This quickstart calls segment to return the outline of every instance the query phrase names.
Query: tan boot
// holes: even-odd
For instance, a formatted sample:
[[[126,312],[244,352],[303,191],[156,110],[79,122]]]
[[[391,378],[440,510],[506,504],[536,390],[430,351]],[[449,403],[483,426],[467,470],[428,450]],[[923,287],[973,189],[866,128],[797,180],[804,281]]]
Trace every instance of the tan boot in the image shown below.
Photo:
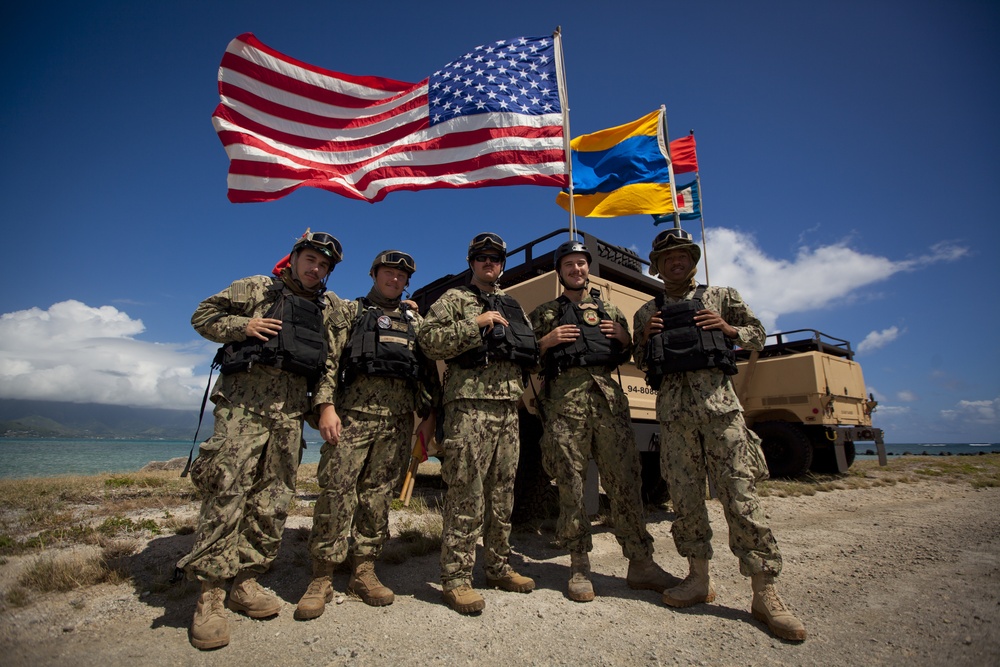
[[[487,582],[490,587],[497,588],[510,592],[525,593],[531,592],[535,588],[535,583],[533,579],[519,574],[509,567],[507,570],[500,578],[494,579],[487,577]]]
[[[203,581],[190,629],[190,641],[193,646],[201,650],[207,650],[219,648],[228,645],[230,637],[224,604],[225,596],[225,591],[220,582]]]
[[[571,577],[568,584],[568,596],[571,600],[579,602],[587,602],[592,601],[595,597],[595,593],[590,578],[590,565],[588,553],[571,553]]]
[[[751,583],[753,592],[752,607],[752,613],[753,617],[767,624],[771,632],[777,637],[794,641],[803,641],[806,637],[806,631],[802,622],[789,611],[777,593],[774,583],[775,579],[771,574],[761,573],[751,576]]]
[[[442,591],[442,594],[445,603],[454,610],[463,614],[471,614],[481,612],[485,607],[485,600],[469,584],[463,584],[453,589]]]
[[[358,596],[367,604],[371,606],[386,606],[392,604],[394,600],[394,594],[392,590],[382,584],[374,572],[374,558],[368,557],[356,557],[353,562],[353,570],[348,585],[348,590]]]
[[[678,585],[668,589],[663,592],[662,600],[664,604],[675,607],[686,607],[701,603],[714,601],[716,594],[709,572],[709,559],[702,559],[688,558],[690,571],[686,578]]]
[[[332,584],[333,563],[314,562],[313,577],[304,594],[299,601],[293,617],[299,620],[308,620],[321,616],[325,609],[325,605],[333,599],[334,592]]]
[[[637,590],[651,590],[661,593],[678,583],[677,579],[662,569],[651,557],[630,560],[626,578],[629,588]]]
[[[251,618],[262,619],[277,615],[281,607],[281,602],[279,598],[265,590],[256,580],[256,574],[250,571],[243,571],[237,575],[231,588],[227,604],[230,609],[243,613]]]

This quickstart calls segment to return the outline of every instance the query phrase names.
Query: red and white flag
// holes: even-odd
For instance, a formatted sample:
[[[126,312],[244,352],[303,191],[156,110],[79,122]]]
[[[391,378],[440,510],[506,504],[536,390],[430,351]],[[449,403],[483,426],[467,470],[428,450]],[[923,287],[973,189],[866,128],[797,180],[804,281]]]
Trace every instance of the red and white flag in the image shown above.
[[[220,102],[212,121],[229,157],[228,196],[232,202],[272,201],[305,185],[376,203],[391,191],[529,184],[559,187],[568,185],[554,37],[506,39],[478,47],[416,84],[372,76],[351,76],[319,68],[282,55],[246,33],[229,43],[219,69]]]

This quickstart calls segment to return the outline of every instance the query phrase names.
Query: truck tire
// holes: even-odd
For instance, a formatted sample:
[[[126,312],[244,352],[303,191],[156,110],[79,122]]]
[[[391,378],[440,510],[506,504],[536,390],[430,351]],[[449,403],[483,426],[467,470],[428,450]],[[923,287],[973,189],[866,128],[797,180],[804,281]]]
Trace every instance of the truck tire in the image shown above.
[[[809,471],[813,456],[813,445],[801,427],[794,423],[775,421],[763,421],[755,424],[752,429],[762,440],[762,447],[771,478],[789,478],[801,476]]]
[[[521,524],[533,521],[541,521],[558,516],[558,489],[543,468],[540,443],[543,428],[540,420],[525,410],[520,410],[519,417],[520,451],[517,471],[515,476],[513,509],[511,519],[512,523]]]
[[[811,470],[816,473],[825,474],[839,474],[836,459],[835,447],[828,442],[821,446],[817,445],[814,450]],[[854,441],[845,441],[844,446],[846,459],[848,468],[850,468],[854,461],[856,456],[856,449]]]
[[[661,477],[660,466],[660,455],[658,451],[640,452],[641,474],[641,491],[643,504],[663,507],[669,500],[669,484]]]

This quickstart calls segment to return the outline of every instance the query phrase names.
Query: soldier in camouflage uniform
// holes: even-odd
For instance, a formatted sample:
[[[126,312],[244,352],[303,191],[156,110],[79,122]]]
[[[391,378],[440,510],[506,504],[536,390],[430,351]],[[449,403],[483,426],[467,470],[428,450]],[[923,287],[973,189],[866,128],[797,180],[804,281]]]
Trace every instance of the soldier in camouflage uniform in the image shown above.
[[[535,581],[514,571],[509,563],[513,487],[519,452],[517,403],[524,391],[525,365],[534,365],[537,355],[534,339],[522,310],[497,285],[506,259],[506,244],[494,233],[478,234],[469,245],[467,257],[472,273],[470,286],[448,290],[431,307],[417,336],[422,348],[430,358],[448,360],[443,382],[443,408],[442,477],[447,486],[444,508],[441,565],[442,592],[445,603],[460,613],[476,613],[485,609],[485,599],[471,587],[477,540],[482,532],[488,585],[512,592],[531,592]],[[510,320],[516,320],[516,329],[530,338],[531,356],[520,363],[500,358],[492,345],[507,341],[515,328]]]
[[[330,317],[339,299],[325,288],[328,275],[342,258],[341,243],[327,233],[307,233],[295,243],[283,269],[276,268],[277,278],[255,276],[239,280],[201,303],[191,319],[195,329],[206,338],[224,344],[219,356],[223,371],[213,391],[215,424],[213,436],[201,445],[191,469],[192,481],[203,496],[194,549],[177,564],[189,577],[203,582],[189,635],[192,644],[202,650],[223,647],[229,642],[228,622],[223,608],[225,580],[235,577],[227,602],[230,608],[258,619],[278,614],[282,602],[257,584],[256,577],[267,570],[277,554],[301,456],[303,420],[312,409],[309,390],[325,369]]]
[[[544,428],[541,445],[545,469],[556,479],[561,504],[556,537],[570,552],[572,566],[567,595],[574,601],[585,602],[595,599],[588,554],[592,549],[591,525],[583,500],[589,459],[594,459],[611,506],[612,528],[629,564],[626,581],[631,588],[663,591],[676,581],[652,560],[653,539],[646,529],[641,494],[640,460],[630,422],[627,399],[619,384],[611,376],[611,371],[631,356],[632,342],[625,316],[610,302],[598,300],[599,292],[588,293],[591,254],[581,242],[570,241],[559,246],[554,253],[554,264],[564,296],[540,305],[529,316],[542,356],[545,384],[541,399]]]
[[[394,602],[394,592],[380,582],[373,567],[389,534],[389,509],[394,487],[399,483],[409,454],[415,411],[423,418],[416,430],[427,444],[435,430],[434,410],[440,387],[436,366],[424,357],[414,339],[422,318],[399,299],[416,268],[411,255],[390,249],[377,255],[370,270],[374,285],[364,300],[344,301],[334,315],[335,348],[343,351],[339,359],[333,358],[338,385],[325,384],[317,394],[318,403],[335,406],[324,411],[324,421],[337,414],[343,424],[339,439],[323,443],[317,477],[322,490],[315,506],[310,544],[314,574],[310,585],[298,604],[295,615],[300,620],[319,617],[334,594],[331,580],[332,570],[352,553],[352,574],[347,588],[371,606],[384,606]]]
[[[753,594],[752,613],[777,636],[796,641],[805,640],[806,629],[779,598],[774,583],[782,567],[782,559],[755,490],[755,483],[767,475],[759,438],[748,429],[730,377],[719,366],[677,372],[666,370],[658,387],[657,416],[661,426],[661,470],[669,486],[676,517],[671,529],[679,554],[688,558],[690,573],[681,584],[664,592],[663,603],[680,608],[714,600],[716,594],[709,573],[712,534],[705,502],[705,479],[708,474],[718,494],[729,527],[731,551],[739,558],[741,574],[751,577]],[[695,313],[692,326],[708,334],[720,330],[725,338],[746,349],[762,349],[766,336],[764,328],[734,288],[708,287],[701,295],[702,308]],[[650,257],[651,273],[662,277],[665,292],[661,302],[669,306],[693,299],[701,290],[694,281],[701,250],[682,229],[668,229],[656,237]],[[665,332],[660,306],[655,298],[638,310],[634,316],[635,358],[638,368],[655,373],[647,354],[647,341]],[[735,362],[728,370],[735,373]]]

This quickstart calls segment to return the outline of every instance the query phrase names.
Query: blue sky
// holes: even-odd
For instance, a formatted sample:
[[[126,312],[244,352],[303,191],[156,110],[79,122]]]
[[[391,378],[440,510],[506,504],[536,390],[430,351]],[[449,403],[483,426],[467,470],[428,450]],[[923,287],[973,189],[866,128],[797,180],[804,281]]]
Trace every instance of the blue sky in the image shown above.
[[[245,31],[291,57],[328,69],[416,82],[478,44],[499,39],[547,34],[562,26],[572,136],[628,122],[666,104],[671,139],[696,130],[712,283],[737,286],[770,331],[813,328],[853,342],[870,391],[881,401],[874,420],[892,442],[1000,442],[1000,352],[989,340],[1000,325],[997,309],[984,302],[997,283],[1000,129],[997,121],[1000,8],[995,2],[651,2],[356,3],[224,2],[16,4],[3,10],[0,192],[1,260],[9,278],[0,287],[0,396],[197,409],[215,346],[194,334],[188,319],[199,301],[242,276],[268,272],[307,226],[338,235],[347,255],[329,284],[348,299],[367,292],[370,259],[385,246],[409,250],[418,260],[412,288],[461,269],[468,238],[482,230],[497,231],[514,247],[568,223],[552,189],[526,186],[454,191],[399,192],[374,205],[304,188],[277,202],[235,205],[226,200],[227,158],[209,120],[218,101],[216,73],[227,42]],[[613,219],[578,219],[579,228],[645,255],[656,231],[647,215]]]

